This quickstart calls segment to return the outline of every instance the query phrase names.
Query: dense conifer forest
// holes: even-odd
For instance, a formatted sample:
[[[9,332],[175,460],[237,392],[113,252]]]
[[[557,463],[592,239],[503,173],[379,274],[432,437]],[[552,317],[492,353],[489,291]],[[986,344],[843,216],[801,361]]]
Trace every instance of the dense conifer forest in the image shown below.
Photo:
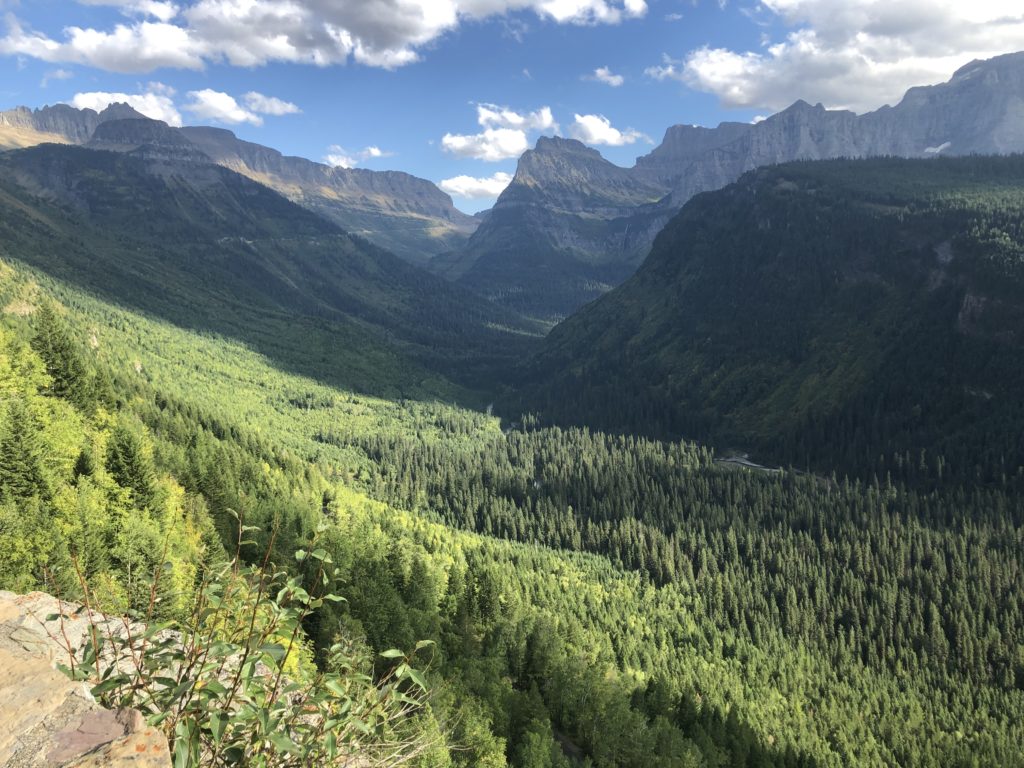
[[[379,386],[340,386],[338,359],[318,378],[314,365],[285,365],[278,351],[228,327],[184,327],[166,305],[121,301],[81,279],[87,248],[70,273],[39,233],[51,231],[57,247],[69,243],[67,225],[45,201],[35,236],[18,224],[28,259],[6,244],[0,278],[0,589],[42,589],[80,600],[85,584],[104,610],[186,621],[203,579],[237,549],[239,522],[248,530],[240,557],[257,567],[265,559],[313,591],[325,557],[339,569],[332,589],[346,600],[319,604],[299,623],[306,653],[293,675],[325,667],[340,642],[379,676],[387,669],[377,654],[395,648],[415,659],[429,693],[427,707],[406,724],[427,735],[417,765],[537,768],[580,766],[1024,766],[1024,473],[1015,454],[965,429],[962,450],[897,442],[872,462],[801,462],[795,467],[743,469],[705,442],[550,424],[550,413],[492,415],[451,402],[465,390],[442,381],[432,396],[419,354],[386,353],[415,391]],[[1019,238],[1009,192],[973,240],[994,270],[1009,313]],[[1000,396],[998,417],[1013,425],[1019,401]],[[1009,387],[1020,375],[1008,366],[992,387]],[[874,190],[876,183],[851,166],[850,177]],[[820,178],[800,165],[785,178]],[[597,402],[565,396],[566,410]],[[966,175],[991,171],[978,163]]]

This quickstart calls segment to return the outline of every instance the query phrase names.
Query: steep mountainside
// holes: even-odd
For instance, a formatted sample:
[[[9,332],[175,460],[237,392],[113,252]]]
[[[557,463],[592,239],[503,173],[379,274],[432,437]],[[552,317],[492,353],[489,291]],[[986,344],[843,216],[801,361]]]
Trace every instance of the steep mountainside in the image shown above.
[[[967,474],[974,465],[1013,468],[1024,465],[1024,414],[1018,394],[1024,347],[1024,156],[927,160],[883,159],[790,164],[752,172],[727,189],[695,197],[659,236],[646,263],[630,281],[556,328],[527,372],[525,405],[558,420],[582,420],[594,426],[706,438],[802,466],[877,470],[880,455],[930,449]]]
[[[757,124],[725,123],[714,129],[679,125],[668,128],[662,143],[628,170],[612,166],[600,175],[589,170],[599,163],[596,153],[565,152],[550,174],[537,176],[528,171],[545,152],[542,146],[523,156],[519,173],[458,257],[435,260],[438,272],[459,279],[492,298],[545,317],[565,315],[632,272],[645,257],[657,233],[688,199],[700,192],[719,189],[753,168],[796,160],[880,156],[926,157],[1024,151],[1024,53],[1017,53],[963,66],[946,84],[911,89],[899,104],[860,116],[848,111],[833,111],[801,101]],[[562,195],[563,180],[579,176],[589,179],[588,195],[569,196],[570,205],[551,206]],[[637,189],[633,206],[608,207],[605,198],[623,188]],[[605,269],[595,276],[591,265],[597,263]]]
[[[241,140],[228,130],[203,127],[171,129],[216,163],[270,187],[296,203],[328,217],[347,231],[368,239],[412,263],[423,264],[437,254],[461,247],[478,225],[478,220],[455,209],[450,197],[428,181],[404,173],[335,168],[298,157],[287,157],[273,149]],[[87,109],[79,110],[61,104],[32,111],[23,107],[0,113],[0,150],[33,146],[44,143],[86,144],[103,138],[94,136],[99,126],[109,121],[131,118],[147,119],[126,104],[114,104],[100,113]]]
[[[435,255],[461,246],[477,227],[477,219],[456,210],[450,197],[429,181],[401,172],[331,167],[302,158],[285,156],[273,149],[240,140],[231,131],[205,127],[187,127],[180,130],[184,135],[217,163],[273,188],[294,202],[322,214],[353,234],[365,237],[412,263],[424,264]]]
[[[636,178],[634,174],[603,159],[598,152],[572,139],[540,138],[535,149],[522,155],[514,180],[463,251],[448,257],[438,257],[432,269],[473,289],[495,301],[544,320],[556,320],[625,279],[643,256],[648,234],[628,224],[636,217],[638,207],[653,205],[668,192],[665,186]],[[637,259],[625,262],[610,256],[606,245],[613,240],[619,253],[632,253]]]
[[[118,152],[48,144],[0,155],[0,200],[3,255],[35,266],[48,274],[85,287],[110,300],[145,311],[188,328],[212,331],[244,340],[285,365],[360,389],[416,392],[445,386],[426,373],[427,367],[448,376],[486,371],[488,362],[518,351],[527,338],[523,322],[464,290],[433,277],[289,201],[268,188],[211,162],[178,132],[157,121],[129,120],[107,122],[94,133],[93,144]]]

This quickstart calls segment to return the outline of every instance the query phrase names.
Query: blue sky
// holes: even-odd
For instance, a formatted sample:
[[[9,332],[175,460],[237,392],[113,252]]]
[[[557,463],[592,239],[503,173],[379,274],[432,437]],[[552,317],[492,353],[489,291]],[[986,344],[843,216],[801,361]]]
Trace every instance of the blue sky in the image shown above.
[[[345,0],[0,0],[1,108],[62,102],[100,107],[116,94],[127,94],[141,111],[176,123],[225,125],[242,137],[301,156],[370,168],[403,170],[442,184],[465,211],[485,208],[514,171],[518,153],[540,135],[554,133],[581,138],[619,165],[630,165],[676,123],[714,125],[723,120],[749,121],[800,99],[863,111],[896,100],[909,85],[942,81],[966,61],[1024,48],[1024,14],[1017,3],[1000,0],[747,0]]]

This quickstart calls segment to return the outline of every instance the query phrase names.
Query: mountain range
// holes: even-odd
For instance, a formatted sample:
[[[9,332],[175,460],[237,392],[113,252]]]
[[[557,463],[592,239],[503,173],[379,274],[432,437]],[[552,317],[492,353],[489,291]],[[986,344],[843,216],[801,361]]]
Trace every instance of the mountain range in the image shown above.
[[[520,407],[561,423],[583,423],[608,430],[696,438],[800,467],[835,468],[863,476],[884,471],[894,454],[941,454],[956,471],[970,474],[975,466],[1020,466],[1024,461],[1024,417],[1017,394],[1024,355],[1024,156],[942,158],[935,160],[888,158],[799,162],[751,171],[731,186],[694,197],[656,239],[648,259],[632,278],[555,328],[523,373]]]
[[[478,220],[455,209],[450,197],[430,182],[402,172],[333,167],[298,157],[290,157],[268,147],[240,140],[229,130],[203,127],[172,129],[214,162],[278,191],[293,202],[320,213],[349,232],[368,239],[412,263],[423,264],[433,256],[460,246],[477,226]],[[32,110],[22,107],[0,113],[0,149],[22,148],[45,143],[86,144],[94,140],[97,129],[111,120],[148,119],[126,104],[113,104],[101,112],[60,104]]]
[[[657,233],[694,194],[721,188],[751,169],[788,161],[883,156],[920,157],[1018,152],[1024,150],[1024,52],[964,65],[947,83],[910,89],[899,103],[862,115],[800,102],[756,124],[724,123],[715,128],[681,125],[669,127],[660,145],[629,168],[619,168],[574,140],[544,138],[521,158],[514,179],[460,253],[437,256],[432,267],[488,297],[549,322],[557,320],[621,282],[643,262]]]
[[[462,288],[431,275],[291,201],[266,186],[212,161],[184,132],[152,119],[125,118],[99,120],[82,146],[48,143],[0,154],[0,239],[3,254],[111,301],[190,328],[239,339],[286,366],[364,391],[440,393],[464,372],[475,377],[488,368],[488,360],[516,352],[535,332],[529,323]]]

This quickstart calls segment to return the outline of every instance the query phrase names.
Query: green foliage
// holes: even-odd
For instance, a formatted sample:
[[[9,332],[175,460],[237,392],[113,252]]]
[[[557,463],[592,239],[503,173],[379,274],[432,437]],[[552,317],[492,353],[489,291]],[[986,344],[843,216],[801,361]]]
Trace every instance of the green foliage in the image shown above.
[[[134,503],[141,509],[150,508],[154,502],[154,489],[155,473],[151,459],[137,430],[122,420],[114,426],[107,444],[105,467],[117,484],[131,492]]]
[[[189,331],[187,290],[180,311],[147,297],[148,316],[126,297],[121,307],[81,291],[83,261],[68,285],[20,265],[0,265],[0,305],[6,306],[0,357],[1,434],[9,434],[9,403],[19,401],[32,419],[41,479],[0,501],[0,587],[54,589],[82,598],[73,565],[79,563],[95,606],[176,623],[181,636],[220,638],[298,683],[335,676],[372,700],[403,663],[377,654],[430,639],[416,659],[430,662],[431,699],[395,723],[395,735],[433,745],[418,756],[419,765],[665,766],[1015,765],[1024,760],[1024,671],[1021,478],[1012,460],[1000,461],[998,441],[972,453],[972,466],[940,439],[916,451],[895,444],[881,452],[892,471],[856,480],[797,472],[759,473],[715,463],[713,451],[696,445],[573,429],[539,429],[533,417],[511,427],[487,415],[413,397],[404,376],[343,334],[322,349],[303,325],[262,305],[236,310],[203,293],[194,306],[228,308],[222,336]],[[51,300],[86,369],[86,380],[105,383],[109,396],[80,404],[53,391],[46,361],[28,343],[40,324],[20,316]],[[330,386],[350,361],[409,395],[386,399]],[[176,707],[188,724],[170,731],[185,758],[220,728],[209,713]],[[233,737],[255,734],[286,760],[265,724],[246,710]],[[314,604],[328,558],[346,602]],[[197,621],[226,592],[239,595],[227,617]],[[60,240],[66,247],[102,250],[99,233],[83,230],[86,245]],[[849,174],[871,190],[885,187],[855,164]],[[260,342],[228,325],[249,321],[267,337]],[[125,269],[112,269],[106,282],[125,296]],[[657,420],[659,404],[637,397],[637,412]],[[753,380],[745,375],[720,387],[730,398]],[[773,333],[757,331],[757,344],[774,356]],[[607,402],[624,403],[609,373]],[[419,688],[411,666],[398,692]],[[1003,215],[987,232],[1015,233]],[[25,258],[54,272],[37,248]],[[1008,398],[993,411],[1012,424]],[[237,542],[237,516],[249,526],[245,542]],[[241,579],[217,575],[233,560]],[[250,616],[256,632],[231,635]],[[840,365],[835,381],[859,381]],[[266,715],[287,720],[287,702]],[[247,694],[259,701],[266,691],[255,682]],[[249,638],[274,629],[253,651]],[[266,600],[252,596],[266,577]],[[935,164],[937,190],[947,167]],[[857,293],[843,311],[858,312]]]
[[[311,595],[297,577],[288,578],[265,561],[262,568],[247,567],[236,559],[207,574],[190,614],[172,630],[155,621],[153,610],[159,590],[160,569],[154,576],[147,625],[98,622],[90,610],[91,638],[79,658],[71,651],[67,673],[91,684],[93,694],[110,707],[136,707],[167,734],[176,768],[241,765],[257,768],[350,765],[353,760],[367,766],[407,764],[431,746],[411,718],[425,706],[426,682],[401,650],[381,653],[384,671],[375,677],[339,642],[326,649],[323,670],[304,670],[293,662],[303,651],[303,622],[326,602],[342,602],[343,598],[327,591],[332,581],[330,557],[315,549],[309,557],[318,562],[318,590]]]
[[[50,378],[48,390],[52,395],[70,400],[78,406],[84,408],[91,403],[93,392],[85,363],[68,331],[54,309],[53,305],[47,302],[38,309],[36,320],[36,329],[31,341],[32,348],[37,352],[43,361]]]
[[[794,163],[754,171],[723,190],[696,196],[661,233],[636,277],[555,329],[522,375],[525,392],[512,398],[508,409],[541,411],[545,421],[677,439],[679,435],[766,456],[777,463],[862,477],[902,475],[894,457],[927,451],[931,460],[943,459],[946,480],[971,484],[1017,473],[1024,464],[1024,412],[1018,392],[1024,361],[1024,261],[1021,257],[1024,240],[1024,156],[944,158],[936,161],[884,159]]]

